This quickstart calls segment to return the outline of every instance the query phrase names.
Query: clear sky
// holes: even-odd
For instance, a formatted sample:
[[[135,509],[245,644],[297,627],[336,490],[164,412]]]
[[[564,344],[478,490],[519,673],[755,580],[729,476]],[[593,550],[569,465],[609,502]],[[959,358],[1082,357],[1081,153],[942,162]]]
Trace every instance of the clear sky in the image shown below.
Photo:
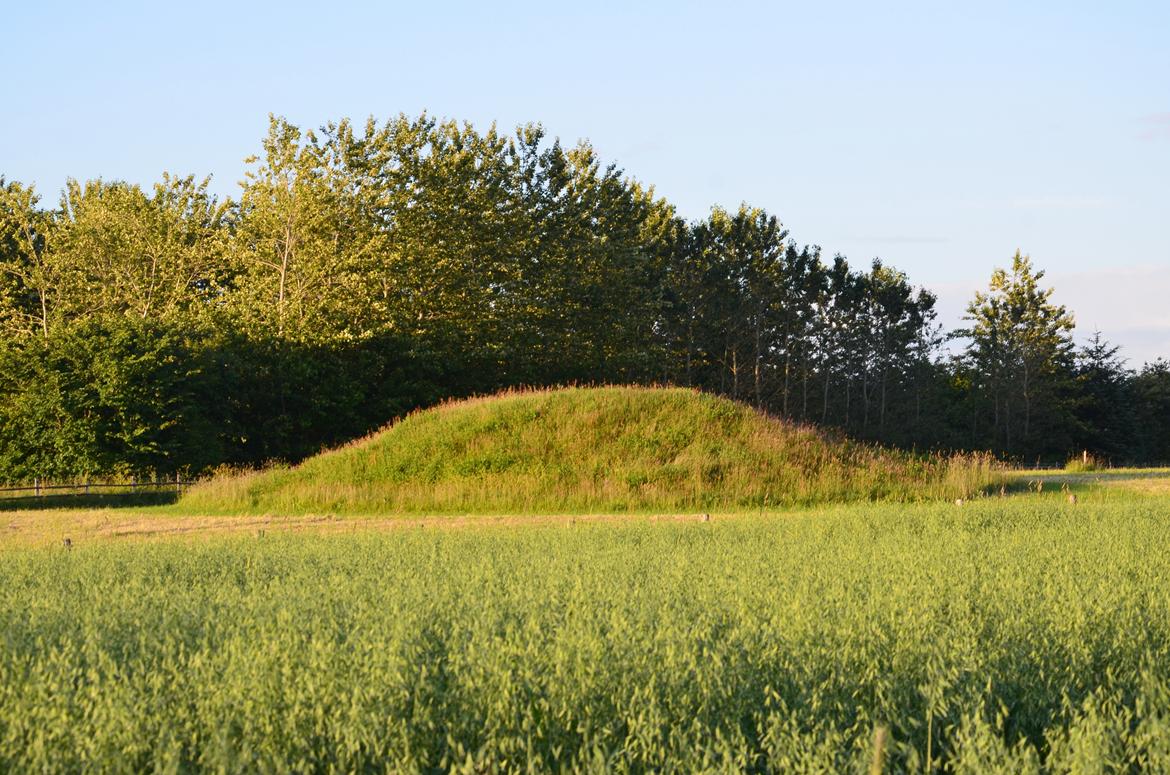
[[[744,201],[777,213],[797,240],[846,254],[858,266],[878,255],[939,294],[943,322],[954,325],[972,292],[1019,247],[1040,266],[1079,321],[1078,338],[1097,327],[1124,348],[1133,365],[1170,351],[1170,2],[819,2],[423,3],[237,3],[15,2],[4,7],[5,71],[0,81],[0,174],[36,185],[52,201],[68,176],[152,182],[164,171],[213,175],[216,192],[234,196],[246,156],[257,151],[271,111],[309,128],[337,119],[422,112],[508,127],[535,120],[569,143],[581,138],[697,219],[716,204],[731,208]]]

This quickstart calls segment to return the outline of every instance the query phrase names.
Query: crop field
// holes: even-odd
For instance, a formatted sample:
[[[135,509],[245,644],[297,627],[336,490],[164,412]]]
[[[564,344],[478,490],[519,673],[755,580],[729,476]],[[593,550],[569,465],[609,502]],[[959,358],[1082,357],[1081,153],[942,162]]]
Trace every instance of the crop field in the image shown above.
[[[436,772],[582,771],[587,772],[1165,772],[1170,763],[1170,505],[1157,487],[1104,487],[1077,482],[1078,503],[1057,491],[984,498],[962,504],[867,504],[671,520],[550,518],[530,524],[443,526],[426,520],[386,531],[357,518],[338,531],[260,529],[166,539],[77,540],[73,549],[7,540],[0,561],[0,771]]]

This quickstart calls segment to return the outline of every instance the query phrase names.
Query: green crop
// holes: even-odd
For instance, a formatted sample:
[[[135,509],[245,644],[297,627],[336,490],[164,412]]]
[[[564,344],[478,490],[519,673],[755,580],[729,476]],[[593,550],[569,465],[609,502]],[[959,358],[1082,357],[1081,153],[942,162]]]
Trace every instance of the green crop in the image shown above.
[[[481,529],[409,529],[327,536],[269,535],[187,541],[91,544],[65,549],[11,549],[0,553],[0,771],[72,771],[365,772],[660,771],[869,772],[876,729],[887,729],[886,772],[1162,772],[1170,770],[1170,514],[1162,498],[1066,499],[1031,495],[962,505],[864,505],[786,515],[653,524],[573,524]]]

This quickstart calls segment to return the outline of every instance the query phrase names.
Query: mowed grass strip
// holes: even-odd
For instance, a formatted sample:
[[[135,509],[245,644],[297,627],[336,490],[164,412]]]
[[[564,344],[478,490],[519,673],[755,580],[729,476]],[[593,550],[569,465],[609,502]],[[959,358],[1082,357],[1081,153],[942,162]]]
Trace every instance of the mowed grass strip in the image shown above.
[[[141,543],[112,542],[0,553],[0,771],[437,772],[534,771],[867,772],[875,727],[888,727],[887,771],[1020,772],[1169,771],[1170,759],[1170,508],[1156,497],[1072,505],[1056,496],[1020,496],[957,506],[870,504],[812,510],[770,520],[747,516],[709,522],[573,524],[503,529],[409,530],[328,536],[276,536]]]
[[[917,456],[835,438],[813,429],[784,422],[732,401],[686,389],[607,387],[518,392],[454,403],[414,414],[381,432],[293,467],[218,476],[191,489],[177,506],[180,511],[214,513],[367,513],[371,514],[462,513],[532,513],[725,510],[861,500],[917,500],[965,498],[994,486],[1001,476],[988,458]]]

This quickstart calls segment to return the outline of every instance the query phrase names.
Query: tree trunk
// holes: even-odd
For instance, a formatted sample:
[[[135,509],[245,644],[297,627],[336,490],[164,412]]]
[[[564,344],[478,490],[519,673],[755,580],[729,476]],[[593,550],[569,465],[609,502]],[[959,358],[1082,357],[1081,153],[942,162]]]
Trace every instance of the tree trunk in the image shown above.
[[[850,421],[850,410],[851,388],[852,381],[851,377],[847,376],[845,382],[845,395],[844,418],[844,427],[848,429]]]
[[[869,401],[868,368],[862,371],[862,388],[863,410],[863,417],[862,430],[864,431],[868,428],[869,410]]]
[[[1023,388],[1024,410],[1024,419],[1023,438],[1025,441],[1029,438],[1030,422],[1030,374],[1026,359],[1023,368]]]
[[[279,268],[278,296],[277,300],[278,334],[283,335],[285,324],[285,300],[287,277],[293,249],[293,240],[291,219],[285,225],[285,236]]]
[[[692,354],[694,346],[694,330],[693,317],[688,321],[687,332],[687,339],[685,359],[685,366],[686,384],[688,387],[693,386],[692,369]]]
[[[830,389],[831,369],[826,366],[823,394],[822,416],[821,420],[822,424],[827,423],[828,409]]]
[[[761,330],[762,310],[757,310],[755,325],[755,348],[754,381],[755,402],[756,408],[761,408],[762,404],[761,378],[762,352],[762,334]]]
[[[732,350],[732,368],[733,390],[732,395],[734,399],[738,400],[739,394],[739,370],[737,356],[737,348]]]
[[[790,378],[790,363],[791,357],[787,350],[785,354],[784,371],[784,381],[782,405],[782,416],[789,417],[789,400]]]
[[[803,361],[802,376],[802,404],[801,417],[802,421],[807,419],[808,399],[808,383],[809,369],[807,357]]]

